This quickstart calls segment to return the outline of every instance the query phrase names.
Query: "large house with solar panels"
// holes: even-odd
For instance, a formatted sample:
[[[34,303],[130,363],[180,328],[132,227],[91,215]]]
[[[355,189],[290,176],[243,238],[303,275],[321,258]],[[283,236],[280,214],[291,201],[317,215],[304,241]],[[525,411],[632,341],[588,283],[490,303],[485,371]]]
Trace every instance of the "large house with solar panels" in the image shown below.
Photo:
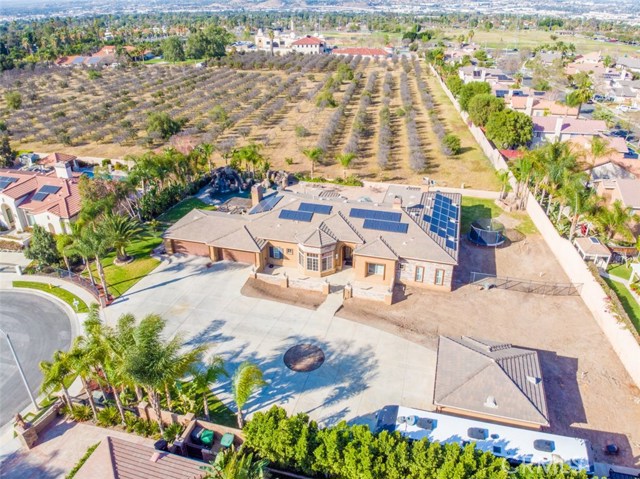
[[[52,171],[45,173],[34,171],[0,170],[0,221],[5,228],[14,229],[21,232],[37,224],[55,234],[70,232],[70,223],[74,221],[80,211],[80,194],[78,188],[78,174],[72,173],[71,162],[60,162],[55,164]]]
[[[214,211],[193,210],[165,232],[165,246],[168,253],[181,253],[205,256],[214,261],[228,260],[251,264],[260,272],[275,266],[293,268],[308,277],[327,277],[346,269],[352,269],[354,281],[391,287],[397,283],[443,290],[451,290],[454,267],[458,264],[461,194],[424,192],[417,188],[402,188],[388,201],[380,203],[353,201],[341,197],[321,198],[283,190],[264,198],[255,186],[252,192],[253,207],[245,214],[231,214]]]

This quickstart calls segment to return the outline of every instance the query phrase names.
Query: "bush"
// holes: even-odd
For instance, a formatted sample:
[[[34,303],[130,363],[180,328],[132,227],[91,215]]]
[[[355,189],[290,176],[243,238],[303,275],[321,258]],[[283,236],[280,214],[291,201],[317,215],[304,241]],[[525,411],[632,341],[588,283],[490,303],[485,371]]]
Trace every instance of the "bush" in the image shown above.
[[[74,406],[73,410],[69,410],[66,406],[63,410],[63,413],[70,417],[75,421],[80,422],[84,422],[89,420],[93,417],[91,408],[87,405],[78,405]]]
[[[448,134],[443,138],[442,143],[443,145],[448,148],[452,155],[457,155],[461,150],[461,143],[460,138],[453,134]]]
[[[102,75],[99,71],[92,69],[88,71],[88,77],[91,81],[92,80],[98,79],[102,77]]]
[[[29,246],[26,248],[24,253],[26,258],[37,261],[40,266],[51,266],[59,263],[60,258],[53,235],[37,224],[33,228],[33,234]]]
[[[504,110],[505,106],[504,100],[496,97],[489,93],[484,94],[479,94],[472,97],[468,104],[468,109],[469,117],[474,124],[481,127],[485,126],[489,118],[492,113]]]
[[[21,108],[22,104],[22,98],[21,94],[17,91],[7,91],[4,95],[5,100],[9,109],[13,110],[17,110]]]
[[[471,82],[464,85],[460,90],[457,96],[458,96],[459,105],[463,111],[467,111],[470,100],[475,96],[479,94],[491,94],[491,87],[488,83],[484,82]]]
[[[451,75],[446,81],[446,85],[454,96],[455,98],[459,94],[464,84],[463,80],[459,76],[455,75]]]
[[[119,412],[115,406],[108,406],[101,410],[99,410],[97,415],[98,421],[98,425],[105,427],[111,427],[119,424],[121,419],[119,413]]]
[[[163,434],[163,438],[169,443],[173,443],[177,437],[179,437],[183,430],[184,429],[182,425],[178,423],[173,423],[165,428],[165,430]]]

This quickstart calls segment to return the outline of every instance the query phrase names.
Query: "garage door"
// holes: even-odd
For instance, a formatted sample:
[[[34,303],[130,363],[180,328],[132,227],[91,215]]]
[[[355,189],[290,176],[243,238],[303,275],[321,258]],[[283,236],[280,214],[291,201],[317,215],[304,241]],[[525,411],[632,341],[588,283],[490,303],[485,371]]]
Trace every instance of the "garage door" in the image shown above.
[[[222,259],[225,260],[250,264],[254,264],[255,260],[255,255],[254,253],[236,250],[222,249]]]
[[[173,245],[174,253],[178,253],[194,255],[203,256],[209,257],[209,246],[205,244],[193,242],[177,240],[173,240]]]

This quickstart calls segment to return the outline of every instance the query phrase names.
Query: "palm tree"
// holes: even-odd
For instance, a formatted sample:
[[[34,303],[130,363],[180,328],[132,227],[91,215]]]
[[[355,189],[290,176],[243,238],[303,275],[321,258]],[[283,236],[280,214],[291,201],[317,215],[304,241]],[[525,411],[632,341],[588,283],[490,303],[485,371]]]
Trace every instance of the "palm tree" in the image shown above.
[[[345,177],[346,179],[347,174],[347,170],[355,158],[357,156],[353,153],[342,153],[336,156],[336,158],[343,168],[343,177]]]
[[[43,361],[39,363],[39,367],[43,374],[43,380],[41,388],[41,392],[48,393],[62,388],[65,401],[70,410],[73,410],[73,405],[65,382],[75,377],[68,353],[61,351],[56,351],[53,355],[52,361]]]
[[[506,197],[507,192],[511,189],[510,180],[510,175],[508,170],[500,170],[496,172],[501,188],[499,199],[502,200]]]
[[[562,194],[565,198],[567,203],[571,209],[571,224],[569,232],[569,240],[573,239],[578,222],[582,216],[587,215],[593,212],[597,205],[597,197],[594,191],[590,188],[585,187],[585,174],[571,179],[563,188]]]
[[[264,479],[269,477],[267,470],[268,461],[263,459],[254,461],[253,453],[242,453],[237,451],[233,448],[226,451],[221,452],[209,469],[209,472],[206,477],[212,479]]]
[[[631,207],[625,207],[620,200],[616,200],[613,204],[611,208],[601,207],[594,216],[594,222],[597,228],[609,242],[617,235],[621,236],[628,241],[633,237],[629,224],[636,218]]]
[[[320,161],[324,153],[323,149],[318,147],[313,148],[308,148],[303,150],[303,154],[308,158],[311,164],[311,178],[315,177],[314,176],[314,172],[315,164]]]
[[[524,200],[526,197],[533,170],[533,162],[529,155],[525,155],[517,160],[513,168],[513,172],[518,182],[516,193],[516,197],[521,199],[520,204],[521,209],[524,205]]]
[[[101,259],[107,252],[107,243],[102,235],[91,227],[87,227],[82,230],[82,236],[76,240],[77,246],[80,250],[87,252],[94,257],[97,271],[100,279],[102,288],[105,295],[108,295],[108,288],[104,271],[101,261]]]
[[[78,222],[71,224],[72,234],[71,232],[72,243],[65,247],[65,256],[76,255],[81,257],[89,276],[92,285],[95,286],[95,281],[91,267],[91,258],[93,255],[93,251],[90,244],[82,239],[82,230]]]
[[[209,173],[211,173],[214,165],[211,160],[214,150],[215,152],[215,147],[211,144],[207,143],[203,143],[196,147],[201,156],[203,160],[207,162]]]
[[[591,141],[590,151],[591,163],[591,167],[589,173],[589,179],[592,179],[593,169],[595,168],[595,164],[598,159],[604,158],[610,155],[615,152],[615,149],[609,147],[609,142],[603,138],[595,135]]]
[[[180,352],[182,345],[181,337],[177,336],[167,341],[161,337],[166,324],[165,320],[158,315],[151,314],[142,319],[139,325],[134,328],[132,332],[133,345],[125,352],[123,368],[128,376],[137,384],[144,388],[156,416],[160,431],[164,433],[164,425],[162,421],[159,391],[166,390],[168,385],[172,384],[188,370],[195,362],[199,361],[205,348],[201,347],[184,353]]]
[[[84,337],[80,336],[75,339],[69,355],[70,364],[72,369],[80,378],[84,390],[87,395],[94,419],[97,421],[97,412],[92,392],[89,387],[88,379],[94,374],[93,366],[95,363],[95,359],[93,355],[98,351],[91,349]]]
[[[190,384],[192,384],[196,394],[202,394],[204,411],[205,418],[210,419],[208,398],[210,391],[210,385],[216,382],[221,375],[228,375],[223,365],[223,359],[219,356],[215,356],[204,366],[193,370],[193,375]]]
[[[127,254],[126,248],[131,242],[139,237],[142,231],[141,226],[138,221],[128,216],[111,214],[108,214],[100,224],[100,231],[104,236],[104,240],[112,247],[116,250],[117,262],[122,263],[126,262],[131,259]]]
[[[274,43],[275,34],[273,29],[270,29],[268,33],[268,36],[270,40],[270,50],[271,56],[274,56],[274,47],[273,43]]]
[[[55,239],[58,252],[62,257],[68,272],[71,273],[70,264],[69,259],[67,255],[68,248],[73,244],[73,236],[66,234],[58,234]]]
[[[579,118],[582,105],[591,99],[594,93],[593,84],[587,73],[576,75],[575,81],[576,83],[576,89],[567,95],[566,100],[566,105],[573,107],[578,107],[578,113],[577,115]]]
[[[250,396],[258,390],[267,385],[263,378],[262,372],[258,366],[248,361],[244,361],[235,372],[232,378],[232,395],[237,408],[237,417],[239,429],[243,429],[244,424],[243,409]]]

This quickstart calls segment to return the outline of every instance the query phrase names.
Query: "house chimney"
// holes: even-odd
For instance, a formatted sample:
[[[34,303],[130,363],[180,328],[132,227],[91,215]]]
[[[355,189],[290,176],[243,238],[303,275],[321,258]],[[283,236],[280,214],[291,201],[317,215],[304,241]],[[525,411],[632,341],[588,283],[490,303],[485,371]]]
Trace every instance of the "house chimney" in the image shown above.
[[[556,120],[555,128],[554,133],[554,141],[558,141],[561,139],[562,129],[564,122],[565,118],[563,117],[558,117]]]
[[[530,117],[534,116],[533,115],[533,113],[534,97],[532,95],[527,97],[526,101],[526,105],[525,114]]]
[[[262,201],[263,197],[264,189],[261,185],[257,184],[256,184],[252,186],[251,191],[251,195],[252,207],[255,206]]]
[[[400,196],[395,196],[393,202],[393,209],[400,210],[402,209],[402,202],[403,204],[402,197]]]
[[[54,164],[55,173],[57,177],[64,179],[69,179],[73,178],[72,168],[70,162],[58,162]]]

